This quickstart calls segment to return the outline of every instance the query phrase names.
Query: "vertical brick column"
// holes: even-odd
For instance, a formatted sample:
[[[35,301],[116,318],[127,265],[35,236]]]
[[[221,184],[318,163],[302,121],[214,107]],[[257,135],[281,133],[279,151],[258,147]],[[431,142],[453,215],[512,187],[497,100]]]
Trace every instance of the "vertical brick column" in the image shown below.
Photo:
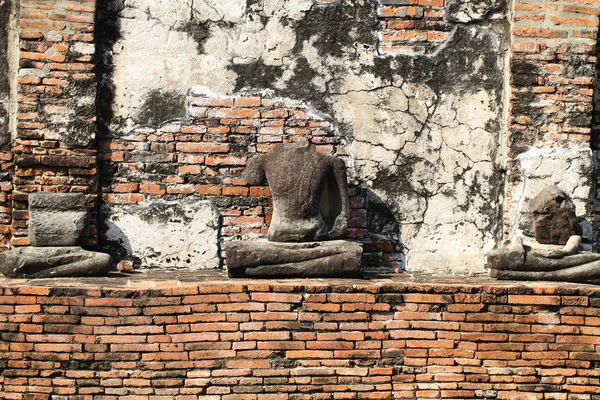
[[[507,216],[516,200],[512,192],[520,178],[516,157],[531,147],[557,148],[587,147],[590,143],[591,133],[591,115],[593,107],[593,88],[597,56],[595,47],[598,31],[598,16],[600,12],[600,3],[593,0],[574,1],[566,0],[539,0],[533,1],[517,0],[514,5],[513,39],[511,67],[511,110],[508,142],[509,178],[506,202]],[[505,219],[506,233],[510,227],[510,221]]]
[[[95,0],[22,0],[20,6],[20,48],[18,90],[17,139],[13,150],[15,159],[12,223],[13,237],[11,241],[13,245],[27,245],[27,201],[29,193],[40,191],[87,193],[90,206],[94,211],[97,201],[95,133],[95,105],[96,85],[94,69],[94,44],[93,40]],[[90,215],[93,239],[88,245],[95,245],[95,212]]]

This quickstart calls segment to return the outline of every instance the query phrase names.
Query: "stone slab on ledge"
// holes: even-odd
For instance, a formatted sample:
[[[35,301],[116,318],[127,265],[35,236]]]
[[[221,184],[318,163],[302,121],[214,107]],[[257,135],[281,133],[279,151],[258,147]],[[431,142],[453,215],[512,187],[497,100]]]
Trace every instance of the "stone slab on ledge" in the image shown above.
[[[312,278],[317,277],[359,277],[362,273],[361,264],[362,246],[355,242],[340,240],[295,243],[287,242],[275,242],[262,239],[249,241],[233,241],[225,243],[225,248],[229,277],[271,277],[275,278],[298,277]]]

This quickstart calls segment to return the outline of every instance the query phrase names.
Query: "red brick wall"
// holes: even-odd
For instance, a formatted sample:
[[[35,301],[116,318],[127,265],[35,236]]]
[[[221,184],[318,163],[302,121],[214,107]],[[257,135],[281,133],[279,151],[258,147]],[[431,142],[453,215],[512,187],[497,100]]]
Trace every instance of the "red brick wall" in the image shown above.
[[[93,211],[96,201],[96,152],[94,143],[95,99],[94,48],[93,40],[95,0],[20,0],[20,54],[19,61],[17,136],[13,149],[15,159],[12,222],[12,245],[27,245],[27,203],[28,193],[39,191],[90,193],[89,201]],[[91,213],[92,231],[95,227],[95,214]],[[96,243],[95,237],[88,244],[92,245]]]
[[[311,282],[291,280],[284,283],[272,281],[231,281],[214,279],[210,282],[193,283],[159,282],[133,282],[133,288],[119,287],[117,281],[104,280],[102,288],[83,283],[83,287],[42,287],[13,282],[0,289],[0,398],[48,400],[54,395],[74,399],[136,400],[345,399],[459,399],[597,399],[600,332],[600,290],[596,285],[536,284],[529,285],[446,282],[395,282],[391,280]]]
[[[383,53],[430,53],[447,38],[452,28],[452,24],[444,20],[445,7],[445,0],[427,0],[393,1],[379,0],[378,14],[380,21],[379,44],[379,51]]]
[[[269,187],[249,186],[243,178],[247,159],[254,154],[272,151],[276,143],[308,140],[316,145],[317,151],[349,160],[346,148],[330,123],[315,115],[303,106],[291,107],[280,100],[256,97],[218,98],[195,96],[189,99],[190,120],[173,122],[157,129],[144,127],[136,129],[125,135],[116,134],[99,142],[103,202],[110,205],[140,203],[147,199],[192,196],[212,200],[219,208],[224,218],[222,232],[223,239],[240,238],[246,234],[266,236],[272,213],[271,199]],[[365,243],[365,263],[371,266],[400,268],[402,255],[396,239],[368,229],[369,207],[365,192],[358,187],[351,186],[349,226],[345,237]]]
[[[513,35],[511,69],[511,97],[508,145],[509,179],[506,198],[509,205],[513,202],[512,193],[514,183],[519,177],[515,162],[515,157],[532,146],[551,147],[589,146],[591,135],[591,125],[593,105],[593,89],[597,51],[592,42],[597,39],[600,7],[595,0],[565,1],[540,0],[532,2],[517,0],[514,5]],[[510,221],[505,221],[506,233],[510,228]]]

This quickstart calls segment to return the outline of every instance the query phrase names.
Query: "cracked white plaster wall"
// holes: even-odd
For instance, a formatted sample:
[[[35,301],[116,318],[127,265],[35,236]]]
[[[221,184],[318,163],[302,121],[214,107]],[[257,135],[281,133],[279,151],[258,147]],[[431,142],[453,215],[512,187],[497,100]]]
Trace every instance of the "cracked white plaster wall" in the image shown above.
[[[489,209],[498,209],[500,200],[487,188],[497,172],[499,137],[486,129],[498,116],[499,106],[488,92],[481,90],[459,96],[448,94],[439,97],[425,84],[403,83],[400,87],[390,86],[378,89],[364,90],[343,87],[348,92],[337,96],[333,103],[337,119],[352,125],[354,139],[352,150],[360,177],[370,183],[384,171],[402,170],[413,189],[407,193],[392,194],[375,190],[378,195],[394,205],[394,210],[400,217],[402,240],[407,249],[407,270],[436,273],[483,271],[484,254],[495,246],[496,240],[494,229],[488,229],[497,222],[491,219]]]
[[[172,24],[152,21],[140,10],[133,20],[125,18],[122,22],[123,37],[115,47],[117,100],[117,116],[133,119],[148,92],[153,89],[186,91],[191,86],[203,86],[218,96],[235,95],[237,75],[233,67],[255,63],[282,68],[269,89],[285,92],[296,82],[302,79],[300,66],[305,62],[311,72],[309,82],[335,126],[346,129],[356,173],[352,178],[375,192],[394,211],[401,228],[401,238],[407,249],[407,270],[412,271],[464,273],[483,270],[484,256],[495,244],[498,230],[501,184],[498,180],[502,140],[502,121],[506,108],[497,92],[489,73],[502,73],[505,62],[497,35],[489,28],[472,25],[456,31],[428,58],[379,57],[375,46],[358,43],[343,46],[342,54],[327,52],[317,34],[304,37],[300,43],[291,22],[300,21],[311,7],[318,7],[312,0],[265,0],[251,4],[243,15],[232,11],[225,24],[199,0],[194,0],[193,20],[210,22],[202,54],[198,54],[196,42],[186,33],[171,29]],[[447,51],[457,65],[466,65],[463,75],[476,74],[482,83],[478,86],[469,80],[436,88],[398,72],[418,75],[420,61],[438,71]],[[486,54],[467,47],[473,43],[487,43]],[[171,6],[191,9],[190,2],[175,0]],[[484,58],[498,53],[497,70]],[[146,27],[157,36],[150,39],[138,36]],[[386,190],[373,187],[381,177],[397,177],[379,185]],[[376,73],[375,63],[385,63],[385,74]],[[144,70],[144,77],[127,78]],[[168,46],[166,40],[170,37],[178,39]],[[149,53],[156,54],[151,61],[146,60]],[[434,84],[437,79],[422,75]],[[130,5],[142,0],[125,0]],[[441,63],[431,62],[439,57]],[[348,31],[350,38],[356,32]]]
[[[135,125],[135,118],[149,93],[156,90],[176,92],[184,96],[189,88],[196,86],[207,86],[220,95],[230,95],[234,91],[237,74],[228,67],[234,64],[260,60],[266,65],[282,65],[286,54],[293,48],[296,42],[295,33],[281,17],[289,19],[300,18],[305,10],[310,9],[311,1],[265,1],[262,12],[271,17],[264,23],[262,19],[246,12],[246,0],[215,1],[211,0],[125,0],[125,7],[121,14],[121,37],[114,47],[114,66],[113,81],[115,85],[114,109],[116,118],[127,121],[119,128],[127,130]],[[212,23],[209,35],[203,45],[203,52],[199,55],[198,44],[185,30],[190,22],[207,24]]]

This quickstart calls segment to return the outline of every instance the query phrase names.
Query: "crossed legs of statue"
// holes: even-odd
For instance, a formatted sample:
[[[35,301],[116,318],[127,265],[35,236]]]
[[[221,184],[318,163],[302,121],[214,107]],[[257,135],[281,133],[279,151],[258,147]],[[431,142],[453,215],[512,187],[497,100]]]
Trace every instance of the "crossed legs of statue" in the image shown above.
[[[506,242],[498,249],[492,251],[488,256],[488,264],[491,276],[503,280],[557,281],[585,282],[591,280],[600,279],[600,254],[583,252],[578,254],[578,249],[582,238],[578,236],[572,236],[564,247],[560,249],[533,248],[523,245],[522,238],[516,237]]]
[[[108,254],[83,250],[79,247],[27,247],[13,250],[0,254],[0,272],[8,277],[15,278],[25,277],[32,278],[68,277],[79,276],[99,276],[104,274],[111,268],[111,260]]]

